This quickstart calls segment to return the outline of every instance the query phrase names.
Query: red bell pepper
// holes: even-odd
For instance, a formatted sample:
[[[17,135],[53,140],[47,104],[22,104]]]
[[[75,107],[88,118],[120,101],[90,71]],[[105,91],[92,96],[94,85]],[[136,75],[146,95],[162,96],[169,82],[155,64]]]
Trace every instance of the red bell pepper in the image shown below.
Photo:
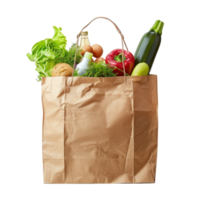
[[[112,67],[116,67],[120,69],[120,70],[116,69],[115,68],[114,73],[118,73],[117,77],[118,76],[124,76],[123,70],[122,55],[122,49],[115,49],[106,56],[105,62],[111,66]],[[130,76],[132,72],[132,71],[134,67],[135,59],[131,52],[130,52],[123,50],[123,54],[125,70]],[[123,71],[120,71],[121,70]]]

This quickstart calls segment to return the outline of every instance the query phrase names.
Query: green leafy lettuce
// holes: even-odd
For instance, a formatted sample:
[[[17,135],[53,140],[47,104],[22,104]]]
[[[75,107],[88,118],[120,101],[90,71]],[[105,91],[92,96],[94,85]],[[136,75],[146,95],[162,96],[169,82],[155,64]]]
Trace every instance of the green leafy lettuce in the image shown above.
[[[36,43],[32,48],[32,54],[27,53],[27,57],[32,61],[35,62],[36,67],[36,71],[39,73],[38,77],[38,81],[39,81],[44,77],[50,77],[52,73],[52,71],[55,65],[59,63],[66,63],[73,67],[74,63],[75,56],[76,46],[74,43],[69,50],[68,52],[66,49],[67,41],[65,36],[61,33],[62,28],[58,28],[54,26],[54,35],[52,39],[46,39]],[[76,63],[79,63],[82,57],[80,53],[80,49],[78,46],[77,53]]]

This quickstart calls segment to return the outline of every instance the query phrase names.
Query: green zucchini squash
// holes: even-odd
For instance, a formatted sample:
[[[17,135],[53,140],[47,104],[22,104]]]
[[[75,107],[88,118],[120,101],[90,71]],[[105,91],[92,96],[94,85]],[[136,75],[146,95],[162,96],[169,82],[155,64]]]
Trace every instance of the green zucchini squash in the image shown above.
[[[138,46],[134,56],[135,58],[135,66],[140,63],[143,62],[147,63],[149,67],[149,73],[151,69],[155,58],[161,42],[162,28],[163,30],[164,23],[159,20],[157,20],[154,25],[150,30],[150,31],[145,34],[142,38]]]

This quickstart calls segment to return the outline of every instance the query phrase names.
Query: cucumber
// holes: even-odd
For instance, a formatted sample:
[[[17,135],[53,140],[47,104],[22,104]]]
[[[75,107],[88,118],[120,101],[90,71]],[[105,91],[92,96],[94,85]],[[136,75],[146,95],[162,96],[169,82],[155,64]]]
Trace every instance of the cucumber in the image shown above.
[[[158,20],[157,20],[154,25],[149,32],[146,33],[142,38],[137,48],[134,56],[135,58],[135,66],[140,63],[143,62],[147,63],[149,67],[149,72],[150,72],[158,50],[161,42],[162,29],[164,25],[164,23]]]
[[[134,59],[136,55],[137,55],[141,45],[142,44],[145,37],[148,32],[148,31],[144,33],[140,39],[140,41],[139,41],[136,49],[135,50],[134,55]],[[135,64],[135,66],[136,66],[136,65]]]

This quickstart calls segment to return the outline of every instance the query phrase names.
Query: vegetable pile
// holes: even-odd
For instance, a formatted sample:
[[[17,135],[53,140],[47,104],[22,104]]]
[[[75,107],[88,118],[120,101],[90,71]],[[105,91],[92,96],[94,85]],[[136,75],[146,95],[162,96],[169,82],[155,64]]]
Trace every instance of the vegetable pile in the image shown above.
[[[38,77],[38,81],[41,81],[42,76],[43,77],[51,77],[54,66],[59,63],[66,63],[73,67],[74,63],[75,56],[76,46],[75,44],[72,45],[69,50],[66,50],[67,41],[65,36],[61,33],[62,28],[58,28],[54,26],[54,31],[55,31],[54,35],[52,39],[46,39],[36,43],[32,48],[32,54],[27,53],[27,57],[32,61],[35,62],[36,67],[36,71],[39,73]],[[77,50],[76,63],[79,63],[82,57],[80,53],[80,49],[79,46]]]
[[[82,75],[82,72],[78,73],[77,68],[75,71],[73,76],[86,77],[109,77],[120,76],[124,76],[124,73],[122,63],[121,55],[122,49],[120,48],[114,49],[109,53],[106,54],[106,57],[101,57],[103,52],[103,50],[102,46],[98,43],[94,43],[91,45],[84,45],[81,49],[81,54],[84,56],[85,53],[88,52],[93,54],[93,58],[89,63],[89,69],[86,68],[86,73]],[[130,74],[132,71],[134,64],[134,58],[132,52],[127,52],[129,51],[124,50],[125,56],[124,55],[125,60],[125,64],[124,62],[125,68],[126,76],[130,76]],[[86,66],[81,66],[84,67]]]
[[[81,76],[78,75],[78,70],[75,70],[74,76],[85,77],[113,77],[117,76],[117,74],[113,72],[116,68],[109,67],[105,62],[90,62],[89,65],[89,69],[86,70],[86,73]]]
[[[115,49],[110,52],[105,58],[101,57],[103,54],[103,49],[100,45],[96,44],[90,45],[88,37],[86,39],[84,33],[81,44],[85,42],[88,43],[80,47],[76,47],[76,44],[72,44],[68,51],[66,49],[67,41],[65,36],[61,32],[63,28],[58,28],[54,26],[54,35],[51,39],[49,38],[36,43],[32,48],[31,54],[28,53],[27,56],[31,61],[35,62],[36,67],[36,71],[39,73],[38,77],[38,81],[41,81],[42,77],[61,76],[68,76],[91,77],[107,77],[124,76],[124,74],[130,76],[144,76],[148,75],[151,69],[160,45],[161,41],[162,30],[164,25],[163,21],[157,20],[154,24],[150,31],[145,34],[142,38],[138,46],[134,57],[131,52],[125,50],[119,49]],[[79,65],[74,65],[74,61]],[[76,55],[76,62],[75,59],[75,53]],[[92,59],[95,58],[95,61]]]

